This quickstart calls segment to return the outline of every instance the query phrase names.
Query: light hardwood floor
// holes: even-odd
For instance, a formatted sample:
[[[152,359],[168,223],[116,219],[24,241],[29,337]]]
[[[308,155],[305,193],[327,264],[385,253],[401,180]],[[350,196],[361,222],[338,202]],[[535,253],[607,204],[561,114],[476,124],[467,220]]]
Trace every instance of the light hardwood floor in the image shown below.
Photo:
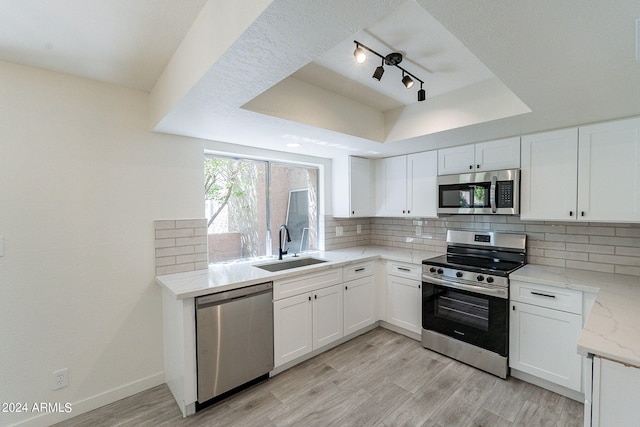
[[[347,426],[423,426],[427,427],[478,426],[496,427],[509,426],[583,426],[583,404],[513,378],[503,380],[425,349],[418,342],[382,328],[377,328],[185,419],[184,420],[166,385],[162,385],[58,424],[58,426]]]

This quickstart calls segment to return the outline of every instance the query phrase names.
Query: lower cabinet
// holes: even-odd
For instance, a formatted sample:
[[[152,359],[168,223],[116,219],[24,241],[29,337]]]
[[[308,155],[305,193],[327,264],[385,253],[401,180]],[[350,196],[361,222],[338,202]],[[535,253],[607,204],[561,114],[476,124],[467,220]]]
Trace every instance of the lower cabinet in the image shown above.
[[[585,404],[585,426],[597,427],[616,426],[636,426],[640,424],[640,407],[637,402],[640,395],[640,368],[598,357],[593,357],[593,371],[591,403],[590,414]]]
[[[395,263],[389,262],[387,268],[387,294],[386,321],[391,324],[417,334],[421,334],[421,321],[422,311],[421,306],[422,300],[421,279],[421,266],[399,263]]]
[[[509,366],[513,368],[576,391],[581,391],[582,357],[577,352],[577,342],[582,329],[582,316],[580,315],[512,301],[511,305],[510,344]]]
[[[369,276],[350,281],[344,283],[344,329],[343,331],[345,336],[369,326],[377,321],[375,293],[376,295],[375,280],[375,276]]]
[[[583,357],[577,353],[577,344],[582,328],[582,292],[574,290],[513,281],[511,287],[509,342],[509,364],[511,368],[579,393],[583,393]]]
[[[276,367],[293,360],[327,344],[339,339],[343,336],[343,304],[342,285],[334,285],[315,291],[278,300],[274,302],[274,363]]]

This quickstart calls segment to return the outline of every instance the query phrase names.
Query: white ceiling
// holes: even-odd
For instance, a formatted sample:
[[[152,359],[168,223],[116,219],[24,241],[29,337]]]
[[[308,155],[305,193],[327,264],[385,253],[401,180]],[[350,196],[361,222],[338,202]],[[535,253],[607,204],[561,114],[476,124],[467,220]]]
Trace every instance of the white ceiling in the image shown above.
[[[640,115],[640,62],[636,61],[635,22],[640,16],[640,0],[499,0],[470,2],[465,0],[352,0],[348,2],[319,2],[312,0],[275,0],[171,108],[154,130],[265,148],[329,157],[350,154],[381,157],[631,116]],[[29,65],[144,90],[150,92],[206,1],[144,0],[35,0],[27,1],[0,0],[0,60]],[[409,91],[399,85],[399,71],[388,67],[380,83],[370,77],[376,65],[368,62],[357,73],[353,59],[354,38],[383,53],[400,50],[405,56],[404,67],[425,81],[428,99],[420,104],[415,101],[417,87]],[[245,107],[255,104],[274,111],[257,112]],[[302,144],[297,148],[286,147],[293,140]],[[264,98],[274,90],[281,98]],[[468,100],[476,96],[478,102],[470,107]]]

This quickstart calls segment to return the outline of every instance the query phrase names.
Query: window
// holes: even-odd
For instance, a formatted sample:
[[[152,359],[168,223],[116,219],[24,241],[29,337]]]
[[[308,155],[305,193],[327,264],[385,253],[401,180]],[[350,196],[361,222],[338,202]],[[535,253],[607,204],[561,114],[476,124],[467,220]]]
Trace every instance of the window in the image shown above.
[[[208,246],[210,263],[267,256],[278,253],[278,232],[281,224],[285,224],[290,232],[291,242],[285,243],[285,247],[291,254],[318,249],[318,168],[306,166],[245,159],[235,159],[218,156],[205,155],[204,181],[205,189],[205,214],[208,219]]]

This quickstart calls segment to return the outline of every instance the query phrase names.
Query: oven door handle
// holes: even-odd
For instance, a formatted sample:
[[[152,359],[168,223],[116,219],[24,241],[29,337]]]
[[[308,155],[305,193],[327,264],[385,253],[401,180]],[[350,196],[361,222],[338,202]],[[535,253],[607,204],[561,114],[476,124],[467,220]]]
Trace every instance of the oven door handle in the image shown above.
[[[492,213],[496,213],[497,211],[496,196],[497,180],[497,176],[495,175],[491,177],[490,194],[490,201],[491,211]]]
[[[508,298],[508,289],[500,287],[493,288],[489,288],[480,286],[469,285],[460,283],[455,283],[424,275],[423,274],[422,279],[423,282],[455,289],[464,290],[475,293],[506,299]]]

